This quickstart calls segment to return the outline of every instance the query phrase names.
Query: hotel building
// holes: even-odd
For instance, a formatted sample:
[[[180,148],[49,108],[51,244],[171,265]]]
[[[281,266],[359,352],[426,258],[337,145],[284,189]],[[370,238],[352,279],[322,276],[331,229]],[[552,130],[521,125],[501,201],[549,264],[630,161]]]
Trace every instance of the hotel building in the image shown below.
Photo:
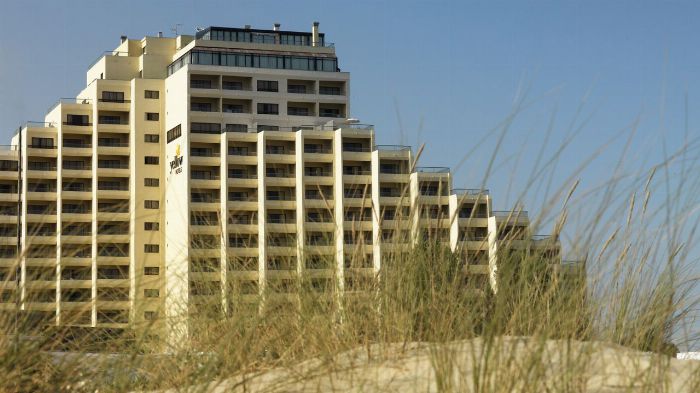
[[[19,310],[49,323],[115,328],[152,324],[157,334],[187,334],[186,318],[205,304],[215,304],[216,312],[234,316],[241,305],[256,304],[263,294],[284,294],[292,290],[300,276],[309,277],[314,288],[329,289],[341,297],[356,291],[361,283],[375,278],[387,254],[404,250],[424,239],[440,242],[462,256],[465,272],[495,291],[498,247],[509,247],[538,248],[559,262],[557,236],[533,239],[526,211],[495,212],[487,189],[455,189],[449,169],[418,167],[411,147],[376,145],[373,126],[359,124],[350,115],[350,74],[341,70],[334,48],[315,22],[310,32],[237,28],[208,27],[194,36],[123,38],[117,48],[100,56],[87,70],[86,86],[75,98],[61,99],[48,110],[43,123],[29,123],[19,129],[0,157],[0,309]]]

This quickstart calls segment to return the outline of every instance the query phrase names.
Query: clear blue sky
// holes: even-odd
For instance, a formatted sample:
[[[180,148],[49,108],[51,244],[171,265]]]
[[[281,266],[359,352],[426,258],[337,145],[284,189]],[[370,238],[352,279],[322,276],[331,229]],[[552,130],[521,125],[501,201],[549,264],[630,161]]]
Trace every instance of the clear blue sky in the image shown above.
[[[525,185],[547,133],[551,115],[556,112],[552,133],[544,150],[544,157],[553,153],[566,137],[577,107],[585,101],[582,118],[589,118],[585,127],[569,147],[552,175],[556,186],[608,139],[638,119],[640,124],[630,149],[630,160],[640,165],[663,159],[659,141],[665,140],[670,151],[682,144],[685,120],[684,98],[687,91],[691,135],[698,125],[700,88],[699,13],[697,2],[595,1],[349,1],[181,1],[65,1],[3,0],[0,24],[0,136],[5,140],[26,120],[42,120],[46,109],[59,97],[73,97],[84,85],[87,66],[103,51],[115,48],[122,33],[136,39],[162,31],[172,36],[171,27],[181,22],[180,32],[192,34],[197,26],[217,25],[268,28],[279,21],[284,29],[310,30],[312,21],[319,20],[329,42],[335,42],[342,69],[352,73],[352,116],[375,125],[379,144],[428,144],[420,163],[427,166],[456,166],[484,135],[483,149],[466,157],[466,161],[455,172],[455,187],[479,187],[498,135],[490,131],[507,116],[517,95],[524,90],[534,101],[509,129],[488,184],[497,209],[510,208]],[[582,174],[583,184],[591,187],[610,176],[609,168],[620,153],[624,139],[611,147]],[[532,193],[523,200],[531,210],[541,209],[542,199]]]

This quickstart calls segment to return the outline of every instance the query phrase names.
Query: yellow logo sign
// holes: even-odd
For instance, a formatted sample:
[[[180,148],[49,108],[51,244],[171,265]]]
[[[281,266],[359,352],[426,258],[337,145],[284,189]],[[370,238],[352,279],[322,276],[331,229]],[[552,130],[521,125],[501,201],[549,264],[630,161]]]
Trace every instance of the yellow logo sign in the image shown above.
[[[170,163],[170,173],[173,173],[173,171],[177,174],[182,172],[183,158],[181,155],[181,149],[180,144],[177,144],[176,146],[174,158],[173,159]]]

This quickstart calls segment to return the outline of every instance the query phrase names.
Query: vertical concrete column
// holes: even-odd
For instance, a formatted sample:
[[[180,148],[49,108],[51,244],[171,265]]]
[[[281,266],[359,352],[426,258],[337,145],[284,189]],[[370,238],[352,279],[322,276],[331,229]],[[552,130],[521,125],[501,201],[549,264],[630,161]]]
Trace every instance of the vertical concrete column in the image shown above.
[[[266,131],[262,131],[257,134],[257,163],[258,197],[258,238],[259,260],[259,287],[260,295],[264,296],[265,291],[267,284],[267,259],[266,246],[267,242],[266,231],[266,191],[265,172]]]
[[[229,315],[228,304],[230,295],[228,289],[228,219],[229,217],[228,210],[228,140],[227,134],[225,131],[221,133],[220,144],[220,172],[219,176],[220,188],[220,201],[219,226],[221,231],[220,240],[220,273],[222,310],[224,315]]]
[[[379,272],[381,265],[381,236],[382,232],[381,227],[382,215],[382,208],[380,204],[380,186],[379,173],[380,163],[379,150],[374,150],[371,154],[371,179],[372,183],[371,188],[372,213],[373,241],[373,265],[375,273]]]
[[[333,144],[333,152],[334,158],[333,162],[334,180],[334,192],[335,208],[334,215],[336,230],[335,229],[336,252],[336,260],[338,284],[338,292],[341,297],[344,290],[344,225],[344,193],[343,170],[343,158],[342,135],[342,130],[338,129],[334,131]]]
[[[305,219],[305,195],[304,172],[304,131],[300,129],[295,132],[295,170],[296,216],[297,242],[297,272],[301,278],[305,267],[305,229],[304,225]]]

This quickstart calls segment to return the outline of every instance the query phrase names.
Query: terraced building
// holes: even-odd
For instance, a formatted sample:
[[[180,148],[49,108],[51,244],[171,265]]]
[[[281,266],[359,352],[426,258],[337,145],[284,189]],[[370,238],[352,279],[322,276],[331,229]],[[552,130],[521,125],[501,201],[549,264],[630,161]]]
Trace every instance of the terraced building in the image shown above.
[[[511,238],[508,247],[537,247],[558,262],[559,246],[556,236],[533,241],[526,211],[493,212],[488,190],[455,188],[448,168],[418,167],[411,147],[376,145],[373,126],[359,124],[350,116],[349,73],[341,71],[334,47],[314,23],[311,32],[237,28],[207,27],[194,36],[123,38],[117,48],[100,56],[87,70],[86,86],[75,98],[59,100],[47,113],[43,123],[29,123],[20,128],[0,157],[0,251],[1,307],[9,312],[18,309],[49,324],[67,324],[120,329],[152,323],[156,335],[187,335],[186,317],[214,303],[214,312],[234,315],[245,303],[256,305],[262,294],[272,297],[292,291],[301,273],[310,277],[313,287],[347,296],[375,277],[386,254],[408,248],[425,238],[442,243],[463,257],[465,273],[479,278],[484,287],[496,288],[497,251],[506,235]]]

